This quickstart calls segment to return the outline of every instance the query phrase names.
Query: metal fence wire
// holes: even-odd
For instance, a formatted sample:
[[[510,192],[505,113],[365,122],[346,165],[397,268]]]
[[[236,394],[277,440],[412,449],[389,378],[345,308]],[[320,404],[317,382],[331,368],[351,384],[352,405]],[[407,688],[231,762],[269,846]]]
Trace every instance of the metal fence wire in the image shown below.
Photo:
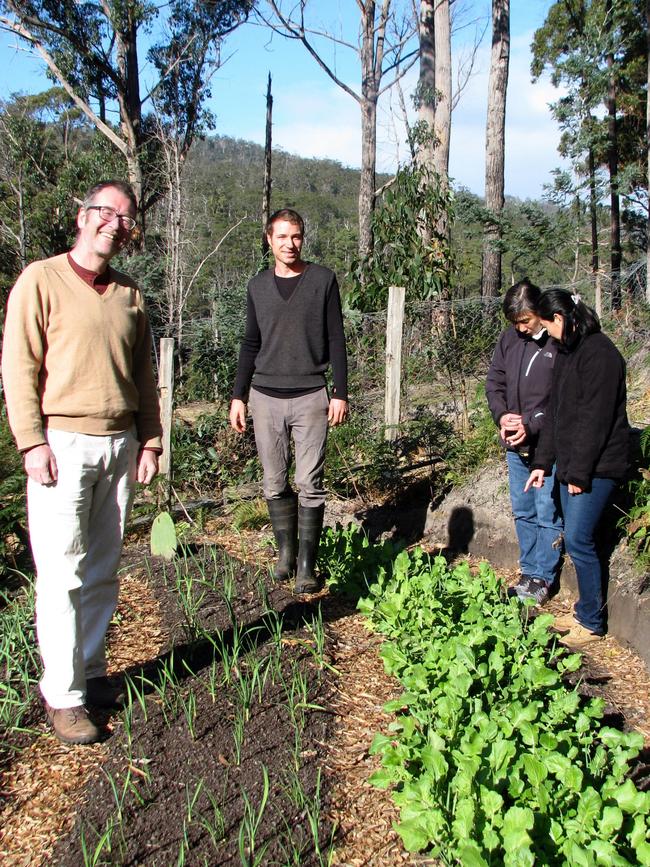
[[[406,305],[404,312],[400,390],[402,421],[414,416],[420,407],[432,405],[449,417],[465,418],[479,386],[484,381],[498,336],[507,325],[501,311],[502,298],[470,298],[455,300],[436,300]],[[363,314],[348,310],[345,322],[350,373],[350,396],[353,407],[379,427],[383,422],[384,390],[386,371],[386,345],[387,311]],[[599,288],[591,277],[548,288],[562,288],[579,295],[586,304],[594,308],[598,288],[601,294],[602,328],[615,342],[628,362],[639,349],[650,347],[650,307],[645,300],[645,265],[643,261],[621,274],[622,302],[620,309],[612,310],[611,280],[603,275]]]

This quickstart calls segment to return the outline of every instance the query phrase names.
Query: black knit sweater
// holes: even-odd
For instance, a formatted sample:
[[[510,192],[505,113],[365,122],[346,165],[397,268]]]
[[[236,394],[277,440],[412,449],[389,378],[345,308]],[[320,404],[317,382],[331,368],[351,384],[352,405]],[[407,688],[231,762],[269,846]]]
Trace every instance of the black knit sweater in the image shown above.
[[[308,262],[293,293],[285,300],[276,285],[272,268],[251,279],[248,287],[246,328],[240,351],[237,375],[232,396],[246,401],[251,383],[265,390],[303,392],[325,384],[325,372],[331,360],[333,379],[333,396],[347,400],[347,360],[339,291],[335,275],[330,269]]]

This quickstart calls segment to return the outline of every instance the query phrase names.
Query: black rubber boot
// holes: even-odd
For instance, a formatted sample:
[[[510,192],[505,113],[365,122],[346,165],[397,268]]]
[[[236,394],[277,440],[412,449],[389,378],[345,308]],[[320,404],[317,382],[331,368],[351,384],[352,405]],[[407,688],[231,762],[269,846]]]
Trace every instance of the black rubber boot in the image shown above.
[[[286,581],[292,578],[296,572],[297,531],[298,517],[298,505],[296,496],[292,494],[281,498],[266,500],[278,550],[278,558],[274,572],[275,578],[280,581]]]
[[[320,582],[315,574],[315,568],[324,514],[324,505],[314,508],[306,508],[299,505],[298,514],[298,529],[299,545],[297,573],[294,591],[298,594],[315,592],[320,589]]]

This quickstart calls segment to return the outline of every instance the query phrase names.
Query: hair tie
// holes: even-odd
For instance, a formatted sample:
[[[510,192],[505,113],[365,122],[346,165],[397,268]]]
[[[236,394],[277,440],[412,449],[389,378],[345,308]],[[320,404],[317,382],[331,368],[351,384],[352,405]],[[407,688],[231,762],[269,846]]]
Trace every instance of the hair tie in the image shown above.
[[[578,302],[581,301],[580,295],[576,293],[571,295],[572,300],[574,304],[574,306],[577,306]]]

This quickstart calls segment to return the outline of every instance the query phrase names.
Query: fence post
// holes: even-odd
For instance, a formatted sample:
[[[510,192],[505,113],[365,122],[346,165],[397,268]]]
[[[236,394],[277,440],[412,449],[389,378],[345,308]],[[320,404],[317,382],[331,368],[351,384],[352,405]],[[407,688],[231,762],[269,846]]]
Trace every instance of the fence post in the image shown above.
[[[390,286],[389,293],[386,333],[386,373],[385,396],[385,439],[390,440],[397,439],[400,416],[401,355],[405,294],[405,288]]]
[[[161,338],[160,343],[159,387],[162,430],[162,444],[163,450],[159,463],[159,474],[168,476],[168,484],[171,484],[171,432],[173,408],[174,338]]]

